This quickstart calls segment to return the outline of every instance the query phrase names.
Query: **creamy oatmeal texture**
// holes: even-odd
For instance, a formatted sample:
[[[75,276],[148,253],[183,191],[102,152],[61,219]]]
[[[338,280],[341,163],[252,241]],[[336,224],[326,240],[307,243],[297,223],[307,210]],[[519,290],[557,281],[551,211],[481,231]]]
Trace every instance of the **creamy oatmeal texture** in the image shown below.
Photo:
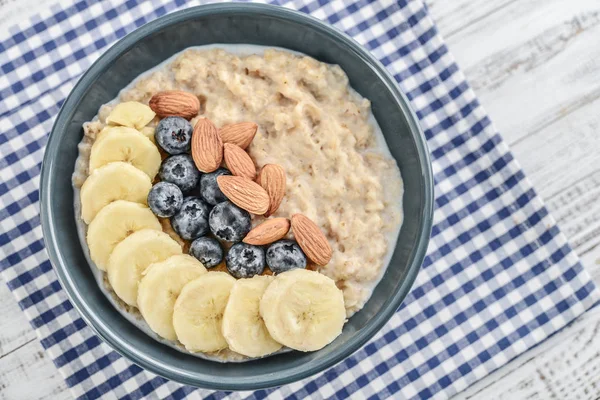
[[[311,58],[286,51],[267,49],[261,55],[262,48],[250,46],[246,52],[224,46],[188,49],[166,63],[142,76],[122,91],[117,101],[138,101],[146,104],[156,92],[176,89],[191,92],[200,97],[202,105],[199,117],[209,118],[218,127],[229,123],[252,121],[258,124],[258,131],[248,151],[258,167],[272,162],[281,165],[287,174],[286,194],[280,207],[273,216],[288,218],[295,213],[305,214],[322,228],[333,249],[333,257],[327,266],[319,268],[320,272],[332,278],[343,291],[348,316],[359,310],[369,298],[387,263],[402,221],[401,203],[403,187],[399,169],[387,148],[370,112],[370,101],[359,96],[349,88],[347,76],[340,67],[319,62]],[[74,177],[74,184],[79,187],[85,179],[90,146],[98,132],[102,129],[111,105],[101,107],[97,119],[84,125],[85,137],[80,146],[81,154]],[[254,225],[261,221],[263,217],[254,217]],[[193,126],[198,117],[191,121]]]

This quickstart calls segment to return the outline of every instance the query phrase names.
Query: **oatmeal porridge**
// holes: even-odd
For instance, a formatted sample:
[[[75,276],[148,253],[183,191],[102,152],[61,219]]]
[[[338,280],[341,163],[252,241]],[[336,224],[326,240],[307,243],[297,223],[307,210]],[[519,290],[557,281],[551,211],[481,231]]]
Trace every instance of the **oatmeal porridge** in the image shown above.
[[[260,292],[270,299],[269,304],[260,303],[260,311],[269,314],[286,289],[312,271],[333,281],[331,297],[339,290],[344,312],[339,323],[362,308],[371,295],[389,260],[402,222],[402,180],[396,161],[392,158],[370,110],[370,102],[352,90],[342,69],[289,51],[245,45],[219,45],[188,49],[139,77],[112,102],[101,107],[96,118],[86,124],[73,180],[76,189],[96,178],[97,167],[129,184],[115,191],[116,195],[101,203],[88,200],[83,189],[76,194],[76,211],[101,280],[120,307],[152,325],[142,295],[144,287],[165,279],[158,271],[172,267],[168,261],[177,256],[178,268],[197,279],[182,288],[173,313],[174,327],[157,333],[164,339],[181,341],[189,351],[208,353],[230,346],[225,358],[234,360],[237,349],[229,340],[225,331],[236,329],[227,316],[236,303],[240,308],[246,293]],[[250,177],[247,189],[260,191],[268,176],[270,164],[278,167],[272,169],[274,180],[281,169],[285,194],[278,199],[278,207],[253,211],[237,220],[235,229],[247,223],[244,233],[263,224],[268,233],[281,231],[280,244],[262,255],[258,246],[240,236],[223,247],[212,238],[198,238],[198,228],[192,232],[186,216],[167,218],[169,205],[177,202],[211,218],[217,208],[228,215],[245,206],[235,201],[239,181]],[[166,123],[184,124],[173,129],[195,134],[207,120],[206,130],[252,121],[255,133],[247,148],[225,144],[225,165],[233,172],[211,172],[226,196],[232,203],[209,204],[189,197],[203,183],[204,175],[197,159],[178,153],[177,142],[165,143],[159,133]],[[196,296],[203,288],[224,287],[230,295],[223,321],[224,339],[219,337],[211,347],[193,343],[184,310],[208,300]],[[197,114],[188,118],[189,124],[140,111],[136,121],[130,114],[113,112],[119,103],[148,105],[157,94],[182,91],[192,95],[187,101],[197,107]],[[94,245],[89,237],[96,231],[114,229],[100,227],[99,216],[139,215],[142,222],[149,209],[140,203],[150,202],[153,193],[172,202],[151,207],[159,222],[140,223],[139,231],[126,238],[114,236],[108,244]],[[161,253],[148,255],[144,265],[153,265],[134,286],[123,284],[128,278],[116,268],[106,267],[119,261],[131,262],[133,249],[149,242],[161,246]],[[246,356],[255,357],[279,351],[282,346],[304,351],[315,350],[328,343],[285,342],[289,332],[272,328],[267,342],[268,352],[238,351]],[[186,168],[184,157],[189,157],[191,184],[181,199],[180,184],[158,181],[175,168]],[[134,129],[147,137],[143,148],[127,159],[99,154],[126,148],[121,140],[139,140]],[[277,254],[282,249],[296,249],[305,258],[285,259],[306,271],[285,271],[278,279]],[[236,251],[252,255],[250,265],[266,257],[267,268],[259,267],[248,276],[249,265],[243,265],[240,276],[234,265]],[[181,249],[199,259],[195,251],[215,256],[202,258],[203,265],[213,271],[207,274],[191,267],[193,257],[180,255]],[[123,114],[133,122],[126,127],[114,127]],[[112,144],[109,129],[119,129],[119,144]],[[261,209],[262,196],[253,196],[253,205]],[[330,248],[323,262],[318,259],[325,251],[323,246]],[[214,171],[222,160],[205,159],[204,163],[216,162]],[[233,278],[248,278],[244,287]],[[161,234],[174,239],[168,246]],[[317,246],[316,254],[303,246]],[[157,143],[160,152],[152,149],[149,143]],[[320,235],[324,236],[321,243],[311,243]],[[255,243],[263,246],[264,233]],[[251,180],[258,171],[257,185]],[[223,260],[227,252],[227,269]],[[192,136],[192,157],[195,150]]]

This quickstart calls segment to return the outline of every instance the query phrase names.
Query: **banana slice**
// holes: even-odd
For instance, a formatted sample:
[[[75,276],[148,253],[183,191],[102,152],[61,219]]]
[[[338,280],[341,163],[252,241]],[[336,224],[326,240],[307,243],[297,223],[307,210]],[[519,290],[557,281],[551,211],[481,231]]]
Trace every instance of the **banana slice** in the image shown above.
[[[109,125],[107,125],[98,133],[97,134],[95,140],[98,141],[105,133],[117,128],[117,127]]]
[[[148,193],[152,187],[152,183],[148,176],[140,170],[127,163],[121,162],[114,162],[105,165],[93,171],[83,184],[80,191],[81,199],[81,213],[83,221],[87,224],[91,222],[99,211],[108,204],[116,200],[126,200],[143,204],[146,204]]]
[[[274,280],[267,288],[260,302],[260,313],[263,318],[267,328],[274,340],[290,348],[301,351],[313,351],[318,350],[330,343],[341,333],[346,317],[344,302],[342,291],[337,288],[333,280],[315,271],[300,269],[295,269],[277,275]]]
[[[138,203],[122,200],[118,200],[103,207],[89,225],[87,235],[87,241],[91,258],[99,269],[105,271],[109,257],[116,245],[132,233],[142,229],[146,229],[161,230],[161,225],[159,221],[148,207]]]
[[[155,142],[155,127],[151,127],[147,126],[140,130],[141,133],[149,139],[153,144],[157,144]]]
[[[135,101],[118,103],[107,116],[106,120],[107,124],[124,126],[133,128],[140,130],[148,124],[156,115],[149,106]]]
[[[137,130],[133,128],[125,127],[110,125],[106,125],[96,136],[96,141],[102,138],[104,134],[111,131],[120,132],[126,132],[130,130],[130,129],[135,130],[141,133],[146,137],[150,138],[148,134],[147,135],[148,130],[146,129],[149,129],[153,130],[154,128],[143,127],[142,130]],[[122,129],[125,128],[127,129]]]
[[[152,330],[162,337],[171,340],[176,340],[177,336],[173,324],[173,313],[175,302],[185,284],[206,273],[206,269],[198,260],[191,256],[182,254],[172,256],[161,262],[150,265],[143,273],[143,277],[139,285],[137,304],[142,315]]]
[[[230,293],[229,299],[223,315],[222,333],[230,349],[238,353],[251,357],[259,357],[267,355],[279,350],[282,346],[271,337],[259,312],[260,300],[270,283],[274,280],[274,276],[261,276],[257,275],[250,279],[241,279],[236,281]]]
[[[227,343],[221,330],[223,315],[231,290],[236,280],[225,272],[209,272],[185,285],[175,303],[173,315],[173,324],[179,341],[191,352],[211,352],[227,348]]]
[[[97,139],[92,146],[89,161],[89,169],[90,173],[96,169],[111,162],[120,161],[127,162],[146,173],[152,181],[160,168],[161,161],[161,157],[158,149],[148,138],[138,131],[134,129],[126,127],[113,127],[108,129],[101,131]]]
[[[109,258],[107,269],[109,282],[119,298],[129,305],[137,306],[138,289],[142,274],[150,264],[161,262],[174,255],[181,254],[182,250],[180,245],[163,232],[151,229],[142,229],[132,234],[116,245]]]

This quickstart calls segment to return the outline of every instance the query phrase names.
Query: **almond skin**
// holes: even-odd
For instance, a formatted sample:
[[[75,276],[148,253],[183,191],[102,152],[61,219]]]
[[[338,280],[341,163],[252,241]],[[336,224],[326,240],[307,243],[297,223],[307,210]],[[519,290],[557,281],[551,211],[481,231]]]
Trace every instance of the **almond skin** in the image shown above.
[[[290,221],[286,218],[272,218],[274,219],[269,219],[252,229],[242,241],[245,243],[253,245],[264,245],[272,243],[284,237],[288,232],[290,228]]]
[[[293,214],[291,221],[291,226],[297,242],[306,255],[311,261],[320,266],[324,266],[331,260],[332,254],[332,250],[327,239],[317,225],[307,217],[301,214]]]
[[[261,215],[265,213],[269,207],[269,197],[266,191],[259,185],[253,181],[243,177],[237,176],[230,176],[222,175],[217,178],[217,184],[225,196],[233,203],[239,207],[255,215]]]
[[[177,90],[158,92],[150,99],[149,106],[158,116],[162,118],[170,116],[178,116],[189,120],[197,115],[200,109],[200,102],[198,98],[191,93]]]
[[[240,147],[234,144],[228,143],[224,143],[224,158],[228,168],[232,173],[233,175],[245,177],[253,181],[256,176],[256,168],[250,156]]]
[[[256,123],[250,122],[242,122],[238,123],[226,125],[219,129],[219,133],[224,143],[229,143],[234,144],[238,146],[243,149],[246,149],[252,141],[257,131],[258,127]]]
[[[191,149],[192,157],[197,168],[201,171],[207,173],[212,172],[218,169],[223,159],[223,145],[217,129],[211,121],[207,119],[199,119],[194,128],[191,141]]]
[[[276,164],[266,164],[261,170],[257,178],[257,183],[263,187],[267,192],[269,196],[270,202],[269,208],[265,214],[265,217],[268,217],[274,213],[279,207],[285,194],[286,184],[286,177],[284,169],[280,166]]]

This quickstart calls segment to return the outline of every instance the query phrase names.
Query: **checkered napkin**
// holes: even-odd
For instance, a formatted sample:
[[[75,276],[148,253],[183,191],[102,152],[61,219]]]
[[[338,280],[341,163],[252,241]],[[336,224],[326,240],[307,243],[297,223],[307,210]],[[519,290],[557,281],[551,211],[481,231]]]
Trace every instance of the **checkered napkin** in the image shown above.
[[[0,39],[0,211],[0,266],[4,278],[76,397],[135,398],[147,397],[264,398],[342,397],[371,398],[448,398],[550,336],[599,300],[598,292],[475,97],[458,68],[421,1],[307,0],[277,2],[324,19],[355,38],[383,62],[412,102],[428,140],[435,176],[436,208],[434,226],[426,260],[412,290],[396,314],[367,345],[333,368],[309,379],[275,389],[243,393],[212,392],[181,385],[146,372],[111,350],[86,326],[63,292],[44,250],[38,210],[40,162],[54,116],[79,77],[111,43],[145,23],[170,11],[190,5],[182,0],[125,1],[115,0],[96,2],[92,0],[54,6],[33,19],[19,23]]]

